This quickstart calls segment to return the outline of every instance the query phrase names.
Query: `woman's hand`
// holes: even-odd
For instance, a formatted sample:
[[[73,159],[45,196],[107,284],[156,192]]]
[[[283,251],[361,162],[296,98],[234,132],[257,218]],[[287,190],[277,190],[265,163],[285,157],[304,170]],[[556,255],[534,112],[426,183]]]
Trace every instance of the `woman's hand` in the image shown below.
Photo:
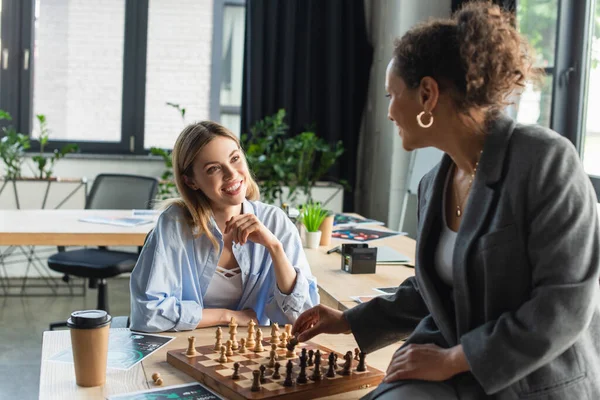
[[[249,325],[250,320],[254,320],[257,324],[257,317],[255,311],[252,309],[246,309],[238,311],[230,311],[230,315],[228,317],[228,323],[232,316],[238,325],[245,326]]]
[[[242,214],[233,217],[226,222],[225,235],[231,232],[233,242],[243,245],[249,240],[253,242],[269,248],[276,244],[278,240],[269,229],[267,229],[259,219],[253,214]]]
[[[411,344],[396,351],[388,368],[383,382],[387,383],[407,379],[414,379],[430,381],[444,381],[462,372],[470,370],[462,349],[462,344],[449,349],[442,348],[434,344]]]
[[[306,341],[319,334],[323,333],[334,334],[345,333],[350,331],[350,327],[346,319],[341,311],[322,305],[318,305],[301,314],[293,325],[292,333],[294,336],[298,334],[298,340],[302,342]]]

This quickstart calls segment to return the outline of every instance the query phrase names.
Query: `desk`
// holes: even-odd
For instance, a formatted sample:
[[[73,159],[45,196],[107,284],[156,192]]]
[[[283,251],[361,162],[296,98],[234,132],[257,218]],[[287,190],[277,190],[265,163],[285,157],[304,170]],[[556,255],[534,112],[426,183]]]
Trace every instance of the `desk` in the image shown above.
[[[173,367],[166,362],[166,354],[168,350],[183,348],[187,348],[187,338],[191,332],[168,332],[164,335],[177,337],[173,341],[127,371],[111,370],[107,371],[107,380],[105,386],[90,388],[80,388],[75,383],[75,379],[73,365],[47,361],[52,355],[70,346],[70,333],[66,331],[45,331],[43,337],[42,358],[40,376],[40,399],[102,399],[112,395],[155,388],[151,377],[154,372],[159,372],[164,380],[164,386],[169,386],[193,382],[194,379]],[[357,345],[352,335],[321,335],[313,339],[314,342],[338,351],[343,352],[354,349]],[[372,353],[367,358],[367,363],[376,368],[385,371],[394,352],[400,344],[394,344]],[[197,345],[213,344],[215,328],[207,328],[194,331]],[[325,397],[323,399],[334,400],[359,399],[373,388]],[[267,333],[269,327],[262,329]]]
[[[148,232],[153,228],[154,224],[145,224],[132,227],[124,227],[112,225],[81,222],[80,218],[95,216],[104,217],[132,217],[132,210],[1,210],[0,215],[0,246],[17,246],[21,245],[46,246],[142,246]]]
[[[358,305],[349,296],[378,294],[371,289],[379,287],[399,286],[407,278],[414,275],[414,268],[401,265],[395,265],[377,264],[375,274],[350,274],[341,270],[341,255],[337,253],[325,254],[328,250],[344,242],[336,239],[332,241],[331,246],[322,246],[317,249],[305,249],[306,254],[313,274],[316,278],[320,291],[321,303],[342,310]],[[412,260],[408,265],[414,265],[416,242],[412,239],[405,236],[395,236],[368,243],[370,247],[379,246],[388,246],[407,256]],[[377,229],[382,227],[371,227]]]

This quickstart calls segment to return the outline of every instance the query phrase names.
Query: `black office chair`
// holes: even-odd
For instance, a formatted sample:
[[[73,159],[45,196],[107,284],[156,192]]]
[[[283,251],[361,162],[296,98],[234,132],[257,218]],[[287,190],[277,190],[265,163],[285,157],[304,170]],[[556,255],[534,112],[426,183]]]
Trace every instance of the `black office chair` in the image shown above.
[[[88,279],[88,288],[98,288],[97,309],[108,311],[107,279],[133,270],[142,247],[139,247],[137,253],[110,250],[105,247],[65,251],[63,247],[59,247],[59,252],[48,258],[48,265],[50,269],[64,274],[63,281],[68,282],[70,275]],[[158,180],[152,177],[116,174],[100,174],[95,179],[89,195],[86,201],[86,209],[150,209],[158,188]],[[59,327],[66,327],[66,322],[50,323],[50,330]]]

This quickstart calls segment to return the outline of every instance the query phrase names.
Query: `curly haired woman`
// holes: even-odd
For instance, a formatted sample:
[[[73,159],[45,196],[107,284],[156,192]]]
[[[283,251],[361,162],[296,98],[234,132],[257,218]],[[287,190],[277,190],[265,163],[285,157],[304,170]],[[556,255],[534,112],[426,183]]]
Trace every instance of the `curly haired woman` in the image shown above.
[[[395,43],[394,55],[387,69],[386,88],[390,99],[388,115],[398,128],[405,150],[434,146],[446,153],[441,162],[422,179],[419,189],[416,276],[401,284],[395,295],[378,298],[344,312],[317,305],[300,316],[293,329],[304,341],[318,334],[352,332],[363,352],[371,352],[408,336],[408,340],[394,354],[383,383],[368,397],[380,399],[521,399],[600,399],[600,304],[599,300],[600,236],[595,193],[571,142],[546,127],[520,125],[501,112],[514,92],[522,88],[531,74],[531,53],[514,26],[512,16],[493,4],[469,3],[449,20],[434,20],[412,29]]]

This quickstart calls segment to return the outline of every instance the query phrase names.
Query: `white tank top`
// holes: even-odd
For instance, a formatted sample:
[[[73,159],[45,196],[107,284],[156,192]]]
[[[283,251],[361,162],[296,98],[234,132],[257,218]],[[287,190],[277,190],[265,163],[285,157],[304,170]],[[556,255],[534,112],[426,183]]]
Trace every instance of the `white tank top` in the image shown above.
[[[443,193],[442,208],[442,227],[434,258],[435,270],[442,281],[451,287],[453,286],[453,265],[452,261],[453,257],[457,234],[448,227],[446,216],[446,195],[452,170],[450,167],[446,180]]]
[[[243,293],[241,269],[237,267],[230,270],[217,266],[203,299],[204,308],[220,308],[232,310],[236,309]]]

